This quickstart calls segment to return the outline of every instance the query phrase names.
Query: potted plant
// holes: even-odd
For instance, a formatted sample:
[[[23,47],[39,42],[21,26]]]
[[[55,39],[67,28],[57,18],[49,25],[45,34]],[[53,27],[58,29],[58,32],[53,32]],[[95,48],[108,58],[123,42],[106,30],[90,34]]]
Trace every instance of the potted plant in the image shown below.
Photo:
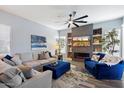
[[[118,33],[116,29],[114,29],[116,28],[112,29],[112,31],[105,34],[103,38],[102,39],[103,50],[108,53],[113,55],[114,52],[117,52],[117,50],[115,50],[115,46],[118,45],[119,45],[120,41],[118,38]]]

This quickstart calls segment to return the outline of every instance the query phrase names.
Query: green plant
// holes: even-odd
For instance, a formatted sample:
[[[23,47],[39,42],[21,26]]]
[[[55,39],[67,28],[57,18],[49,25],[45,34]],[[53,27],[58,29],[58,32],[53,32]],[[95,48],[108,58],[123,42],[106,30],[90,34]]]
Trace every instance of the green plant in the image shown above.
[[[118,38],[118,34],[116,29],[115,28],[111,30],[113,31],[107,33],[107,35],[106,33],[102,39],[103,49],[105,52],[109,52],[108,53],[113,55],[113,54],[115,51],[115,46],[118,45],[119,45],[120,41]]]

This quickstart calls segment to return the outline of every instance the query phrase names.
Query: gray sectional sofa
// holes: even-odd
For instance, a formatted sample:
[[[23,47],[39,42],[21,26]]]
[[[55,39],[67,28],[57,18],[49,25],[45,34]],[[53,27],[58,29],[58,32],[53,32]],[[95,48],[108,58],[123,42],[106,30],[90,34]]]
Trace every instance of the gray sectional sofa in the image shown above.
[[[33,68],[34,68],[41,65],[41,66],[47,64],[51,63],[56,61],[58,59],[55,57],[51,57],[40,60],[38,60],[38,56],[39,52],[29,52],[25,53],[18,53],[15,55],[19,55],[20,59],[22,60],[22,64],[29,66]],[[40,51],[40,53],[41,53],[41,52]]]
[[[52,86],[52,72],[48,70],[49,71],[41,72],[43,73],[34,70],[35,74],[36,73],[32,78],[28,79],[20,85],[14,88],[51,88]],[[0,82],[0,88],[9,88],[9,87],[5,85],[6,84]]]
[[[0,61],[0,74],[8,69],[13,68],[11,67],[16,68],[18,68],[18,66],[22,65],[24,66],[31,67],[32,69],[33,76],[29,79],[25,79],[25,81],[21,83],[21,85],[15,87],[20,88],[48,88],[52,87],[52,71],[48,70],[43,72],[40,72],[33,68],[39,67],[39,66],[42,67],[43,65],[51,63],[56,61],[56,57],[49,57],[45,59],[38,60],[38,56],[39,52],[29,52],[27,53],[19,53],[15,54],[18,58],[17,60],[17,57],[15,61],[18,61],[18,65],[14,66],[12,66],[6,63],[1,60]],[[9,87],[5,84],[1,82],[0,83],[0,88],[7,88]]]

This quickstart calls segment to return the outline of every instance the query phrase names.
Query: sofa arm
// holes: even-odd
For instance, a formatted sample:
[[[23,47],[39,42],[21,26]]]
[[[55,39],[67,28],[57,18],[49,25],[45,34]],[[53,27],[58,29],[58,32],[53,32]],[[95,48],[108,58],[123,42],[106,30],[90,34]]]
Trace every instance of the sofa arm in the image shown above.
[[[58,56],[57,55],[53,55],[52,58],[58,58]]]
[[[48,70],[46,71],[41,73],[28,80],[27,80],[19,87],[22,88],[51,88],[52,86],[52,71]]]
[[[111,66],[109,66],[105,64],[97,64],[96,67],[97,71],[96,69],[97,73],[97,77],[95,78],[102,79],[112,79],[121,80],[123,73],[123,65],[122,64],[118,64]]]
[[[91,58],[85,58],[84,61],[91,61]]]

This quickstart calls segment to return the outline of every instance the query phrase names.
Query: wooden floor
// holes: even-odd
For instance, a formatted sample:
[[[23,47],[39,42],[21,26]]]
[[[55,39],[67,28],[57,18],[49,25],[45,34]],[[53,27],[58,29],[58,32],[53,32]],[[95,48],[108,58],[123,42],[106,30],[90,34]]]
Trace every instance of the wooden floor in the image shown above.
[[[122,80],[98,80],[94,78],[88,78],[87,82],[91,83],[97,87],[98,88],[124,88],[124,75]],[[77,70],[81,71],[85,69],[83,62],[77,62],[71,61],[69,62],[77,67]]]

